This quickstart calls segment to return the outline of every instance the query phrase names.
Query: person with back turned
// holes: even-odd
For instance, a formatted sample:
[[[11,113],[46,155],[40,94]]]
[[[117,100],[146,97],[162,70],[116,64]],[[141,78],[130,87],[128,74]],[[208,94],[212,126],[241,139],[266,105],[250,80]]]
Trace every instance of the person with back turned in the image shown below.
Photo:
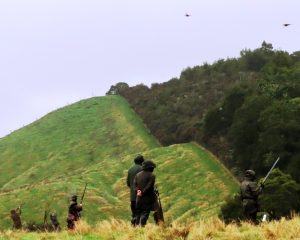
[[[77,195],[73,195],[71,198],[71,202],[69,206],[67,222],[67,225],[68,229],[73,230],[75,227],[75,222],[79,220],[80,218],[80,212],[83,210],[82,205],[77,203]]]
[[[134,179],[137,174],[142,171],[142,163],[144,162],[144,158],[142,155],[138,155],[134,160],[134,165],[128,170],[127,181],[127,185],[130,189],[130,198],[131,206],[132,218],[131,222],[134,227],[137,223],[136,222],[137,217],[136,204],[136,192],[134,184]]]
[[[145,161],[142,165],[142,171],[140,172],[135,176],[134,183],[136,191],[136,198],[137,216],[136,223],[141,226],[145,226],[149,217],[150,211],[153,211],[156,200],[156,196],[154,191],[155,181],[155,176],[153,172],[156,166],[152,161]]]
[[[245,173],[245,177],[240,187],[241,188],[241,192],[242,204],[244,212],[245,218],[253,223],[257,224],[257,213],[259,210],[258,196],[261,194],[263,189],[263,185],[258,185],[255,180],[255,172],[252,170],[247,170]]]

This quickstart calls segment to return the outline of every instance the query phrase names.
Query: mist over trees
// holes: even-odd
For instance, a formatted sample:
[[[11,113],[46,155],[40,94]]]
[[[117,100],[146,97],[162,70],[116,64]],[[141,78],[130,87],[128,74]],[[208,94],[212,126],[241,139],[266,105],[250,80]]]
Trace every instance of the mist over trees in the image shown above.
[[[150,88],[144,85],[139,85],[132,87],[125,86],[122,82],[121,87],[113,86],[117,92],[127,99],[137,113],[141,116],[148,127],[163,145],[195,141],[205,146],[217,155],[230,170],[238,177],[242,175],[245,169],[251,168],[257,172],[258,176],[264,176],[276,158],[280,156],[279,169],[293,179],[299,188],[300,178],[300,51],[291,54],[285,51],[273,49],[272,44],[263,42],[260,48],[253,50],[246,49],[241,51],[239,58],[221,59],[212,64],[205,64],[183,70],[179,78],[175,78],[161,84],[153,84]]]

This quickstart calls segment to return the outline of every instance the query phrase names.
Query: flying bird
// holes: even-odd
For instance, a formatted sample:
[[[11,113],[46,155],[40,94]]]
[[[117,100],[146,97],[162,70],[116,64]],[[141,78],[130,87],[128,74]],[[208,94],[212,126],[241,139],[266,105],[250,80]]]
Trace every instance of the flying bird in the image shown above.
[[[185,17],[190,17],[192,15],[188,13],[187,14],[186,12]]]
[[[287,27],[291,25],[292,24],[286,23],[282,25],[285,27]]]

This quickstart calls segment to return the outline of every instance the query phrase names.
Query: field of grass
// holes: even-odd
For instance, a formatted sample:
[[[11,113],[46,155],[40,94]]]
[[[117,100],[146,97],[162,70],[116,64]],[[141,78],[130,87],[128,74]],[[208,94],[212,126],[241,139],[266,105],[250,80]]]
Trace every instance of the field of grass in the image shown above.
[[[216,215],[225,197],[237,190],[237,183],[231,175],[214,156],[204,149],[193,143],[161,147],[154,137],[147,130],[138,116],[133,112],[128,104],[123,98],[116,96],[111,96],[84,100],[51,113],[34,123],[0,140],[0,229],[8,229],[11,225],[9,211],[24,202],[22,217],[23,222],[42,222],[45,209],[57,212],[60,223],[64,226],[69,195],[76,193],[80,195],[86,182],[88,183],[83,215],[83,219],[91,225],[111,218],[122,220],[129,220],[130,216],[129,203],[129,192],[125,184],[127,169],[131,166],[133,158],[139,153],[156,162],[158,166],[156,173],[167,223],[186,223]]]
[[[220,240],[292,240],[300,239],[300,217],[295,217],[290,220],[283,219],[279,221],[266,223],[257,226],[246,223],[225,225],[221,220],[215,218],[199,221],[184,225],[174,224],[171,226],[157,226],[150,224],[143,228],[132,228],[128,222],[117,220],[103,221],[92,227],[84,222],[79,223],[76,230],[72,232],[63,231],[59,233],[32,233],[7,231],[0,233],[0,239],[40,240],[44,239],[75,240],[130,240],[207,240],[211,239]]]

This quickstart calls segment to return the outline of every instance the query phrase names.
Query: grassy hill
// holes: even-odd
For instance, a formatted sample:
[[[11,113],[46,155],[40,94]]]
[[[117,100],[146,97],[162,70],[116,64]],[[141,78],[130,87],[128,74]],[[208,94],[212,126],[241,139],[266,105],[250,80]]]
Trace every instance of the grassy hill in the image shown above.
[[[237,187],[236,181],[214,156],[194,143],[170,146],[163,148],[149,132],[141,120],[131,109],[129,105],[123,98],[116,96],[109,96],[84,100],[53,112],[28,126],[19,130],[0,140],[0,228],[7,228],[11,226],[9,215],[9,210],[24,203],[22,217],[24,222],[42,222],[45,208],[58,213],[59,220],[64,226],[69,196],[74,193],[81,194],[86,181],[88,185],[83,216],[86,221],[93,223],[111,218],[128,220],[130,216],[128,203],[129,193],[125,185],[126,172],[136,154],[141,153],[156,162],[158,166],[156,173],[163,204],[168,222],[178,221],[179,222],[188,221],[218,214],[220,205],[226,196],[236,191]]]

